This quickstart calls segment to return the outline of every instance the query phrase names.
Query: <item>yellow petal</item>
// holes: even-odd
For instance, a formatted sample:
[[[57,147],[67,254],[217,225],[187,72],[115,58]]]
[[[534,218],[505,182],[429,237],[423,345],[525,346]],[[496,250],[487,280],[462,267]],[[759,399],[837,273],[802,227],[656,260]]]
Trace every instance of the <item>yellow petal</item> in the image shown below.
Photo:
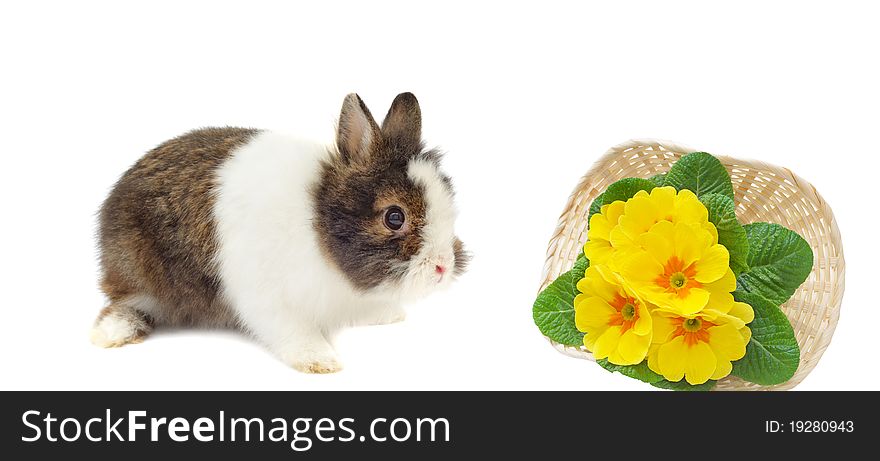
[[[747,327],[740,328],[739,331],[743,338],[744,344],[748,345],[752,336],[750,328],[746,326]]]
[[[647,356],[648,364],[649,369],[654,372],[662,375],[658,363],[658,353],[660,345],[656,344],[652,344],[649,348]]]
[[[725,324],[711,327],[707,331],[709,334],[709,345],[714,352],[720,357],[730,361],[740,360],[745,354],[746,350],[746,345],[740,332],[731,324]]]
[[[632,329],[636,335],[642,335],[640,336],[650,335],[652,331],[652,324],[653,324],[651,315],[644,301],[640,301],[637,307],[638,311],[638,317],[634,324]]]
[[[667,292],[657,285],[646,285],[639,288],[638,292],[641,297],[650,303],[664,310],[674,311],[677,315],[681,315],[681,310],[678,306],[681,301],[676,294],[670,293]]]
[[[651,341],[650,335],[638,335],[631,329],[623,334],[620,339],[617,350],[623,363],[616,363],[619,365],[632,365],[637,364],[644,360],[647,354]]]
[[[683,189],[679,191],[678,192],[678,197],[682,199],[698,200],[697,196],[694,192],[689,189]],[[668,187],[673,187],[671,186],[665,186]]]
[[[593,239],[587,241],[584,246],[584,252],[586,257],[590,260],[591,264],[603,264],[611,258],[614,252],[611,244],[608,240],[600,239]]]
[[[592,333],[599,328],[607,328],[610,317],[617,312],[617,311],[604,300],[595,296],[585,298],[582,302],[575,304],[575,318],[576,326],[579,331]]]
[[[603,332],[604,334],[604,330],[598,331],[591,334],[585,334],[583,338],[583,343],[587,350],[590,351],[594,350],[594,347],[596,340]]]
[[[705,251],[696,263],[695,268],[696,270],[695,279],[700,282],[706,284],[716,281],[723,277],[729,269],[729,251],[722,245],[713,245]]]
[[[717,324],[731,324],[734,328],[739,329],[745,326],[744,322],[738,318],[707,307],[699,313],[699,316],[704,319]]]
[[[619,292],[619,287],[609,282],[601,273],[598,265],[591,265],[585,272],[583,283],[579,282],[578,287],[584,293],[591,296],[596,296],[609,302],[613,301]]]
[[[677,222],[696,223],[702,224],[708,220],[708,212],[706,208],[692,192],[688,190],[682,190],[676,198],[675,205],[675,209],[677,218]]]
[[[644,285],[653,284],[654,280],[663,272],[663,266],[648,253],[644,251],[634,251],[628,255],[625,261],[620,261],[619,266],[621,270],[621,276],[630,283],[638,290],[638,285]]]
[[[611,270],[610,266],[606,265],[598,265],[594,266],[595,272],[599,274],[606,282],[616,290],[616,293],[620,293],[622,296],[622,278],[615,271]]]
[[[590,283],[586,277],[579,279],[576,285],[577,290],[582,294],[587,292],[589,289],[589,283]]]
[[[625,202],[618,200],[607,206],[606,210],[603,214],[606,216],[609,223],[613,227],[617,225],[620,217],[624,214],[625,208]]]
[[[734,299],[731,293],[723,292],[725,291],[714,290],[706,284],[707,289],[710,293],[710,298],[705,308],[710,309],[722,314],[727,314],[733,306]]]
[[[668,233],[672,228],[672,224],[667,221],[662,221],[652,227],[650,231],[639,236],[638,240],[639,246],[644,249],[657,261],[662,263],[668,261],[673,255],[673,241],[668,237]]]
[[[619,219],[619,224],[630,238],[634,240],[642,233],[646,232],[651,226],[657,222],[660,212],[652,201],[646,196],[639,196],[638,194],[626,203],[624,215]]]
[[[714,225],[710,223],[704,224],[687,223],[694,231],[696,238],[698,239],[699,247],[705,250],[717,244],[717,230],[714,230]]]
[[[617,226],[610,231],[610,244],[615,251],[625,251],[639,248],[635,242],[627,235],[622,226]]]
[[[711,282],[712,286],[716,288],[721,291],[728,292],[728,293],[736,290],[736,278],[732,270],[728,267],[725,271],[721,278],[720,278],[714,282]]]
[[[754,313],[753,309],[749,304],[741,302],[734,302],[728,314],[732,316],[736,317],[742,320],[745,324],[751,323],[754,319]]]
[[[621,326],[613,326],[604,331],[598,338],[594,344],[592,352],[595,358],[598,360],[606,358],[617,349],[621,335]]]
[[[731,373],[732,369],[732,363],[728,361],[719,361],[716,366],[716,369],[710,379],[714,380],[718,380],[723,378],[727,376]]]
[[[591,217],[589,221],[588,240],[603,239],[608,241],[609,234],[613,225],[610,223],[605,215],[600,213],[596,213]]]
[[[649,230],[649,232],[656,234],[667,241],[672,242],[674,238],[675,232],[675,225],[668,221],[660,221],[652,226]]]
[[[666,379],[673,382],[679,381],[684,377],[687,358],[687,347],[682,336],[678,336],[669,342],[660,346],[658,352],[657,362],[658,372]]]
[[[659,209],[664,210],[673,210],[677,199],[677,193],[674,187],[668,186],[654,188],[650,193],[650,196]]]
[[[616,349],[610,353],[606,359],[611,363],[617,365],[632,365],[626,361],[619,353],[619,349]]]
[[[700,288],[693,288],[689,290],[688,294],[685,298],[681,298],[676,295],[670,295],[671,300],[669,307],[675,310],[682,315],[687,316],[695,314],[701,311],[707,304],[709,300],[710,294],[707,290]]]
[[[718,244],[718,234],[716,226],[712,222],[707,222],[702,224],[702,229],[710,233],[711,238],[709,240],[710,245]]]
[[[710,379],[717,380],[725,377],[729,375],[732,370],[732,364],[730,361],[716,356],[716,368]]]
[[[704,250],[703,243],[691,225],[680,223],[675,225],[674,244],[674,250],[676,255],[683,263],[685,267],[689,266],[700,258]]]
[[[675,329],[673,325],[672,320],[669,316],[663,314],[659,309],[652,312],[652,324],[653,334],[652,342],[658,344],[662,344],[668,342]]]
[[[732,271],[728,268],[725,274],[719,280],[710,283],[704,284],[704,288],[710,292],[710,298],[707,304],[706,308],[715,310],[725,314],[729,312],[733,305],[734,300],[731,292],[736,289],[736,280]]]
[[[697,343],[687,348],[687,355],[685,367],[685,378],[689,384],[695,385],[705,383],[712,375],[715,372],[717,361],[712,349],[709,345],[699,340]]]

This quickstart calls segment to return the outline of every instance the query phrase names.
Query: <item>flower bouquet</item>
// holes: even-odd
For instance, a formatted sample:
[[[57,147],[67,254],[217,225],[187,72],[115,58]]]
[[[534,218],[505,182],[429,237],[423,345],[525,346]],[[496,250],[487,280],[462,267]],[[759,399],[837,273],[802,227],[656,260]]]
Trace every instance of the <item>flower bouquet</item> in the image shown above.
[[[590,353],[601,367],[661,388],[679,390],[709,390],[728,375],[766,387],[788,382],[798,369],[802,355],[793,327],[780,306],[787,302],[810,275],[815,263],[811,245],[799,234],[779,224],[765,222],[739,223],[732,179],[723,164],[711,154],[696,152],[682,156],[664,172],[648,178],[627,177],[607,185],[584,211],[589,226],[574,266],[543,289],[534,303],[533,318],[543,334],[557,344]]]

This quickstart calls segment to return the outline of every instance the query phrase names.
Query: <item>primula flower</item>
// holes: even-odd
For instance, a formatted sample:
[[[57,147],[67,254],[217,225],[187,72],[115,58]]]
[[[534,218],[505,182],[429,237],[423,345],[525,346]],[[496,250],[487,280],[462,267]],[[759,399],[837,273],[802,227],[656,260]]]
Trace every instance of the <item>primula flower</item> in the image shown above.
[[[686,316],[696,314],[706,307],[727,313],[734,298],[729,294],[735,287],[735,280],[732,287],[730,283],[733,275],[729,268],[729,253],[725,247],[717,243],[717,238],[700,226],[684,223],[674,224],[668,221],[661,221],[651,227],[649,231],[638,237],[639,249],[626,253],[616,265],[621,275],[642,298],[660,307],[665,308]],[[708,306],[711,299],[714,303]]]
[[[696,224],[712,234],[717,243],[717,231],[714,225],[708,221],[708,212],[706,208],[690,190],[676,191],[674,187],[657,187],[650,192],[640,191],[627,201],[616,201],[601,208],[599,213],[594,214],[590,220],[587,241],[584,247],[585,256],[594,264],[613,264],[610,257],[616,252],[638,249],[638,238],[659,222],[668,221],[675,224],[682,223]]]
[[[703,384],[710,379],[717,380],[727,376],[732,370],[732,362],[740,359],[745,355],[746,346],[751,336],[751,331],[745,324],[751,322],[755,316],[749,304],[736,303],[730,314],[721,314],[716,311],[709,311],[687,318],[667,310],[657,309],[652,312],[653,320],[653,343],[648,354],[648,365],[651,370],[661,375],[669,381],[676,382],[683,378],[691,385]]]
[[[586,270],[585,277],[578,282],[577,287],[580,292],[574,300],[576,326],[580,331],[585,332],[584,344],[597,360],[607,358],[609,362],[619,365],[633,365],[642,362],[645,358],[651,343],[652,333],[652,318],[647,304],[623,284],[615,274],[605,271],[595,265]]]
[[[643,191],[639,191],[626,203],[624,212],[618,221],[618,226],[610,232],[611,245],[618,250],[626,250],[638,244],[638,238],[659,222],[666,221],[676,224],[682,223],[695,224],[712,234],[715,243],[717,243],[717,230],[714,225],[708,221],[708,211],[693,192],[685,189],[678,192],[672,186],[654,188],[650,193]]]

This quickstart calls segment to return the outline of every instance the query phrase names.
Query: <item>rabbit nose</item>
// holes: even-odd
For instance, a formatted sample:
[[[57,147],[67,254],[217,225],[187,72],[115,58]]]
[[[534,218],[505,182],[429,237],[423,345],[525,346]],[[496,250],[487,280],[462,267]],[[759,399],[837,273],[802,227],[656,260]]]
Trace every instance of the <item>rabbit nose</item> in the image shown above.
[[[436,265],[435,267],[435,271],[438,275],[442,275],[446,272],[446,268],[444,266],[440,265]]]

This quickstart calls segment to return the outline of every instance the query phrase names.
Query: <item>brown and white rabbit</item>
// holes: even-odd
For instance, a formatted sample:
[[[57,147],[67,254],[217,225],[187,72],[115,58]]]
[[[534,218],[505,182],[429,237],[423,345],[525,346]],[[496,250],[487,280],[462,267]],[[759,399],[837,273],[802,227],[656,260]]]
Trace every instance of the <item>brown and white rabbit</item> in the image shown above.
[[[148,153],[120,178],[100,211],[99,242],[103,272],[102,289],[110,300],[97,319],[90,338],[95,345],[113,347],[141,341],[157,325],[193,325],[239,328],[253,335],[286,363],[303,372],[326,373],[342,369],[330,341],[342,326],[361,323],[381,324],[403,320],[402,304],[447,285],[465,269],[468,258],[452,228],[456,217],[451,180],[439,170],[440,153],[426,149],[421,139],[421,112],[414,94],[397,95],[380,129],[358,94],[347,95],[341,111],[335,145],[330,147],[268,131],[227,127],[199,129],[164,143]]]

